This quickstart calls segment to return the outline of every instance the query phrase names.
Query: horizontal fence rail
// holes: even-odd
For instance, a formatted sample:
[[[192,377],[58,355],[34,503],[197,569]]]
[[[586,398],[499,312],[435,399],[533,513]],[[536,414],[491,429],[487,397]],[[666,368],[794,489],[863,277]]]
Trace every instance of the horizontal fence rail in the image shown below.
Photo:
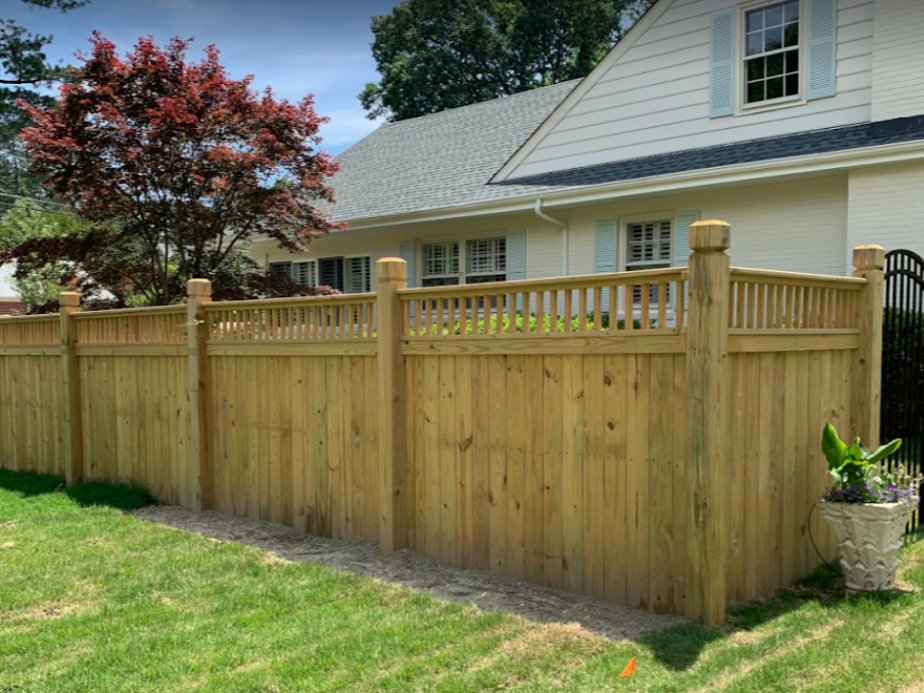
[[[376,294],[351,294],[337,297],[304,297],[285,299],[212,303],[204,306],[208,329],[208,337],[210,342],[299,341],[334,339],[373,339],[376,322]]]
[[[804,274],[739,268],[732,268],[730,272],[729,328],[758,330],[775,329],[790,329],[794,330],[828,328],[855,329],[859,294],[866,283],[864,279],[848,277],[822,277]]]
[[[450,338],[525,334],[556,335],[583,333],[607,334],[640,332],[653,333],[676,333],[684,330],[686,268],[670,268],[613,274],[546,279],[407,289],[400,292],[405,336],[412,339],[426,337]]]

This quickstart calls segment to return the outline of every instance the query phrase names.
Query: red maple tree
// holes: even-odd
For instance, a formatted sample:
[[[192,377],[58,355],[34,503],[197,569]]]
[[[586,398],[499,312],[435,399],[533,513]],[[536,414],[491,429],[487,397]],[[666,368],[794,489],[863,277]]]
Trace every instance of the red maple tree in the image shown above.
[[[329,155],[317,149],[319,126],[327,120],[316,115],[311,94],[295,104],[275,99],[270,88],[259,94],[250,88],[252,77],[236,80],[226,75],[215,46],[208,46],[200,63],[186,62],[189,41],[175,37],[163,50],[149,36],[139,39],[134,49],[121,60],[112,42],[94,32],[90,55],[81,55],[80,81],[62,86],[53,109],[20,104],[35,123],[21,134],[51,195],[69,201],[79,216],[95,223],[91,232],[64,238],[32,238],[8,253],[5,259],[15,259],[20,273],[50,262],[64,262],[71,280],[86,290],[105,289],[122,303],[137,295],[154,304],[170,303],[182,296],[186,278],[213,278],[216,296],[240,296],[240,244],[257,235],[269,237],[288,250],[299,251],[313,237],[342,228],[316,207],[318,201],[334,203],[333,191],[325,180],[339,168]]]

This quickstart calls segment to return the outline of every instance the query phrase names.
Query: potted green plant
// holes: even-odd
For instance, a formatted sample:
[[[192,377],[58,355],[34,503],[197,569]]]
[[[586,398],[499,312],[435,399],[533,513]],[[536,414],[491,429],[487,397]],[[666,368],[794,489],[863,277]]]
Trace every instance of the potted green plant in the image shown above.
[[[819,502],[820,513],[831,526],[838,544],[838,557],[845,574],[847,591],[889,590],[894,589],[903,532],[917,502],[920,479],[911,477],[902,466],[890,471],[884,468],[881,462],[901,447],[901,439],[895,439],[874,450],[864,448],[859,437],[849,444],[840,439],[834,427],[827,422],[822,435],[822,450],[835,483]]]

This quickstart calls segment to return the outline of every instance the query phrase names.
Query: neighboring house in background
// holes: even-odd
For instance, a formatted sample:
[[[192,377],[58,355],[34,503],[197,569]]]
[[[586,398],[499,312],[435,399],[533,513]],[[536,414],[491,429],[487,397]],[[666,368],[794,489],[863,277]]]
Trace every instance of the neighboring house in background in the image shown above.
[[[720,218],[733,224],[732,261],[735,265],[838,274],[848,272],[850,248],[863,242],[924,252],[924,3],[920,0],[659,0],[586,79],[383,126],[341,155],[342,171],[332,180],[338,200],[333,217],[349,224],[349,231],[313,241],[305,255],[294,256],[266,242],[253,244],[254,257],[306,284],[325,283],[350,292],[374,288],[374,261],[386,255],[406,258],[412,287],[590,273],[687,264],[689,224],[700,218]]]
[[[25,313],[25,306],[19,298],[14,295],[12,284],[12,269],[9,267],[0,267],[0,316],[5,315],[16,315]]]
[[[0,296],[0,316],[21,315],[25,313],[25,304],[17,298]]]

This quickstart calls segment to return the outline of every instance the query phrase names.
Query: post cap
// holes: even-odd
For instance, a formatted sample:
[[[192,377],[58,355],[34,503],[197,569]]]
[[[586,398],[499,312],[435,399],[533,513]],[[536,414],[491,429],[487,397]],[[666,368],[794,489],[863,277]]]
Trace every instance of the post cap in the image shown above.
[[[211,282],[206,279],[191,279],[187,281],[187,297],[210,297],[212,292]]]
[[[874,244],[855,246],[853,250],[853,264],[857,271],[874,270],[880,270],[884,267],[885,257],[884,259],[885,252],[882,246]]]
[[[386,281],[407,281],[407,265],[406,261],[400,258],[388,257],[377,260],[376,265],[377,279],[379,282]]]
[[[730,247],[730,223],[718,220],[706,220],[693,223],[690,228],[689,247],[695,251],[724,251]]]
[[[81,294],[75,291],[65,291],[59,293],[59,305],[62,307],[79,307]]]

